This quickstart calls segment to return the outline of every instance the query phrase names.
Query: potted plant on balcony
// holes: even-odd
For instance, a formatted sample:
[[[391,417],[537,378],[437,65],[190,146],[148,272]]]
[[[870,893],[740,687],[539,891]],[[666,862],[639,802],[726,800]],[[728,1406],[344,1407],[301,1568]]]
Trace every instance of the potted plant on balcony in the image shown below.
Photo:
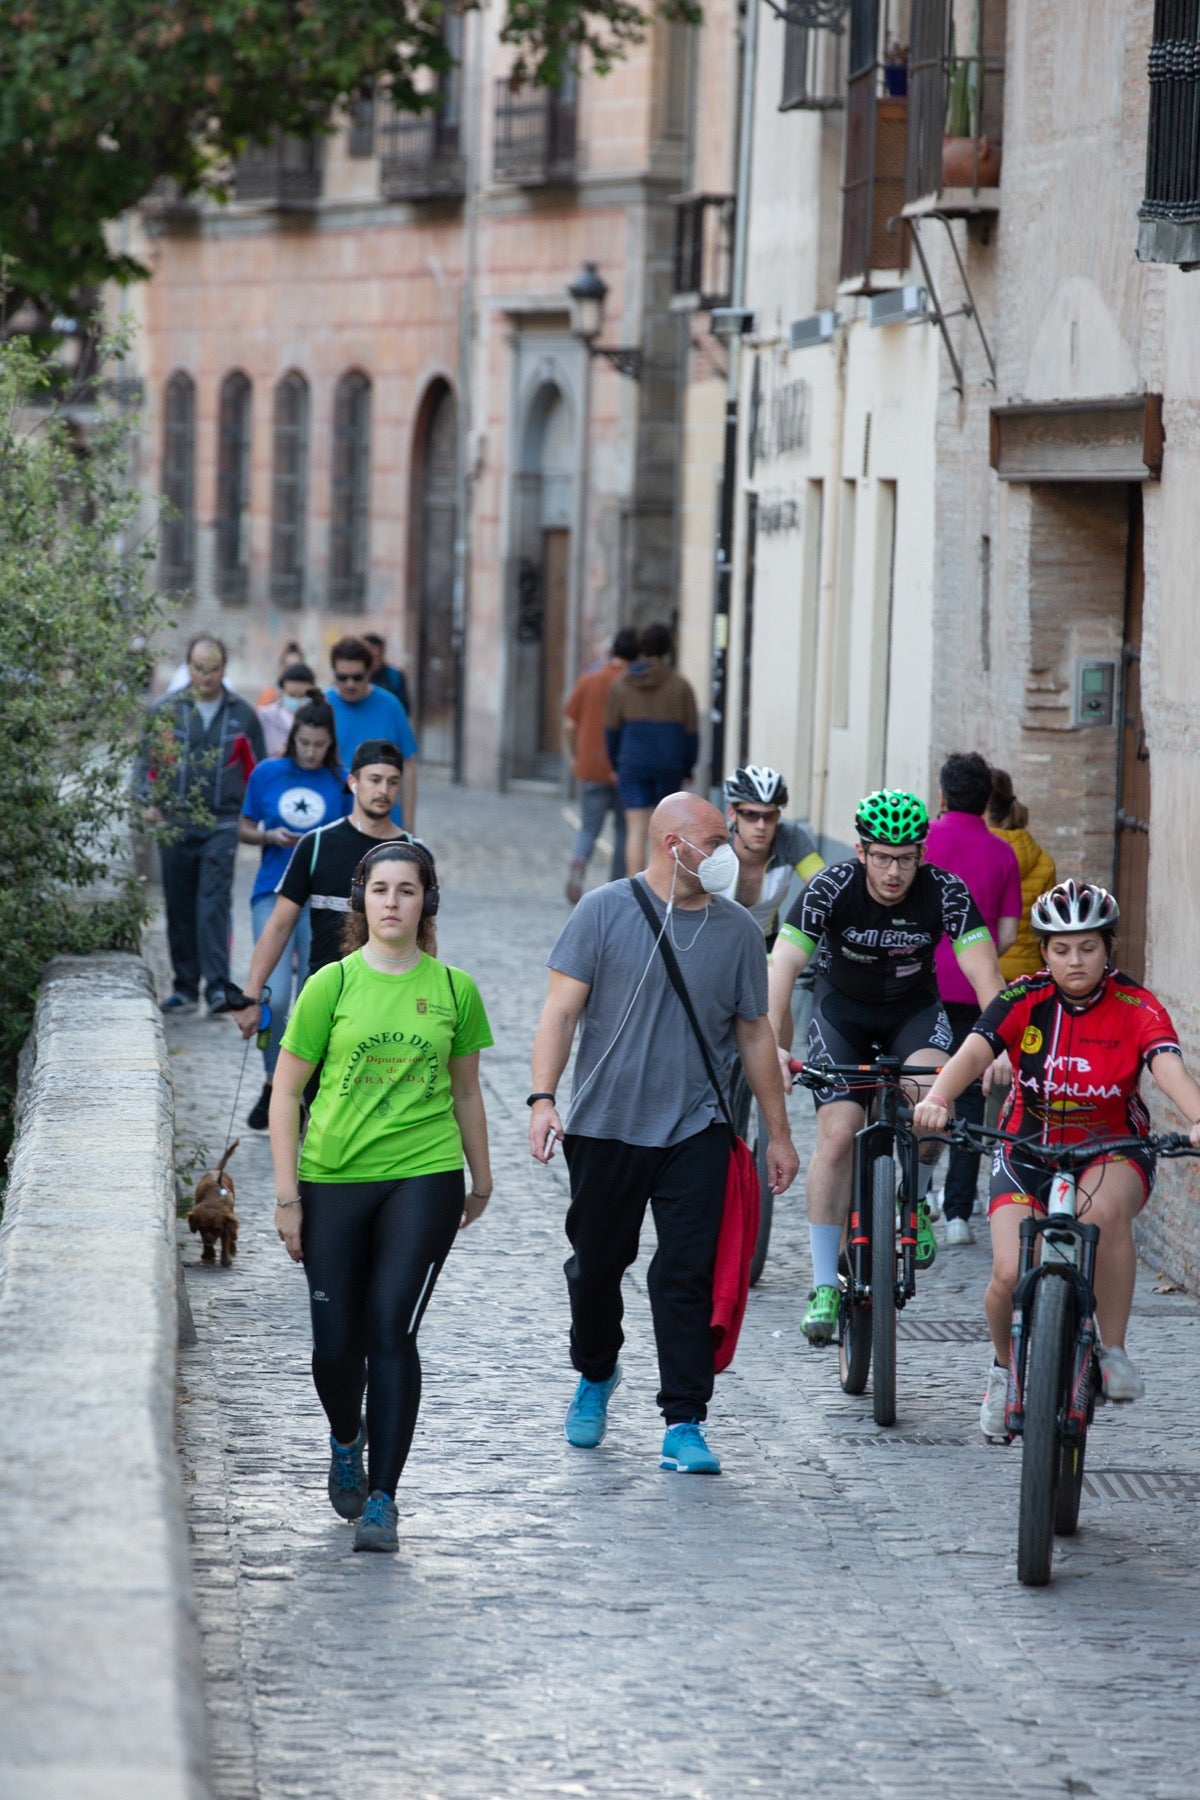
[[[982,6],[977,1],[975,8],[972,53],[963,57],[956,56],[955,25],[951,19],[948,64],[947,109],[942,152],[942,188],[989,188],[999,185],[1001,162],[1000,146],[981,133],[983,59],[982,54]]]

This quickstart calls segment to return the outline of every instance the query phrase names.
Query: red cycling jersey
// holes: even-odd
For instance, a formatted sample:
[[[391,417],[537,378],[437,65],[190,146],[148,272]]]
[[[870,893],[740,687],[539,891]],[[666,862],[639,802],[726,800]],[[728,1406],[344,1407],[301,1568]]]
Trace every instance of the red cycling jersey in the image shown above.
[[[1182,1054],[1170,1015],[1151,992],[1115,970],[1108,972],[1096,993],[1080,1006],[1064,999],[1048,971],[1022,977],[999,993],[973,1028],[987,1040],[996,1054],[1008,1050],[1013,1066],[1013,1083],[1001,1117],[1001,1128],[1044,1142],[1071,1143],[1149,1133],[1149,1115],[1137,1089],[1141,1073],[1159,1052]]]

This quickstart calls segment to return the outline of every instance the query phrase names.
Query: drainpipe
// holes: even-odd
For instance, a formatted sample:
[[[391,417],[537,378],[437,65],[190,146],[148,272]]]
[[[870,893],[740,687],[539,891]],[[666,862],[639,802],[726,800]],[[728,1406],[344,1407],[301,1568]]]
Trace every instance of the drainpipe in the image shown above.
[[[845,396],[849,341],[849,326],[839,325],[833,346],[835,364],[827,468],[828,503],[825,509],[823,559],[819,590],[817,680],[814,701],[814,777],[811,820],[818,845],[823,848],[827,834],[827,801],[829,776],[836,611],[839,600],[838,586],[842,561],[841,532],[842,462],[844,438]],[[847,605],[853,596],[846,595]]]
[[[482,126],[482,79],[484,5],[463,11],[463,66],[466,72],[461,122],[465,150],[464,263],[459,309],[456,493],[452,621],[452,652],[454,663],[454,701],[452,781],[460,786],[465,781],[465,745],[467,646],[469,623],[471,526],[476,472],[469,465],[473,432],[473,370],[477,300],[478,199]]]
[[[711,734],[710,787],[714,796],[720,793],[725,773],[725,748],[729,679],[728,661],[732,600],[733,557],[737,515],[736,502],[738,406],[741,346],[739,333],[729,338],[721,501],[716,550],[717,575],[711,651]],[[735,230],[730,301],[732,308],[744,307],[758,31],[758,0],[748,0],[742,49],[735,198]]]

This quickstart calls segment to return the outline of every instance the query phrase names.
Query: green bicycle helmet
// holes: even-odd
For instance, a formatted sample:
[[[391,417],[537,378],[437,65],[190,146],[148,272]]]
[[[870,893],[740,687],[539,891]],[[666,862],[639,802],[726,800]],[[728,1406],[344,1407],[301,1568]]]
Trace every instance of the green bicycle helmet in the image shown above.
[[[885,789],[868,794],[859,804],[856,814],[856,828],[862,840],[899,845],[923,843],[929,828],[929,819],[925,804],[916,796],[906,791]]]

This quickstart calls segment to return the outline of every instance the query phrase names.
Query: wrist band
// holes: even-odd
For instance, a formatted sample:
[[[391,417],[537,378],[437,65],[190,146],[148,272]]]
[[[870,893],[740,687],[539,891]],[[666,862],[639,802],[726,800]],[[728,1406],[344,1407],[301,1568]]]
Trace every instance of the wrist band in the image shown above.
[[[556,1097],[554,1092],[540,1091],[531,1093],[527,1098],[526,1105],[532,1107],[538,1100],[548,1100],[553,1103]]]
[[[276,1206],[279,1208],[288,1208],[302,1205],[300,1197],[288,1200],[284,1200],[276,1197]]]
[[[485,1202],[489,1201],[494,1190],[489,1190],[486,1194],[478,1192],[473,1187],[469,1192],[467,1197]]]
[[[951,1103],[943,1097],[931,1092],[925,1096],[926,1102],[936,1104],[944,1108],[948,1111]]]

